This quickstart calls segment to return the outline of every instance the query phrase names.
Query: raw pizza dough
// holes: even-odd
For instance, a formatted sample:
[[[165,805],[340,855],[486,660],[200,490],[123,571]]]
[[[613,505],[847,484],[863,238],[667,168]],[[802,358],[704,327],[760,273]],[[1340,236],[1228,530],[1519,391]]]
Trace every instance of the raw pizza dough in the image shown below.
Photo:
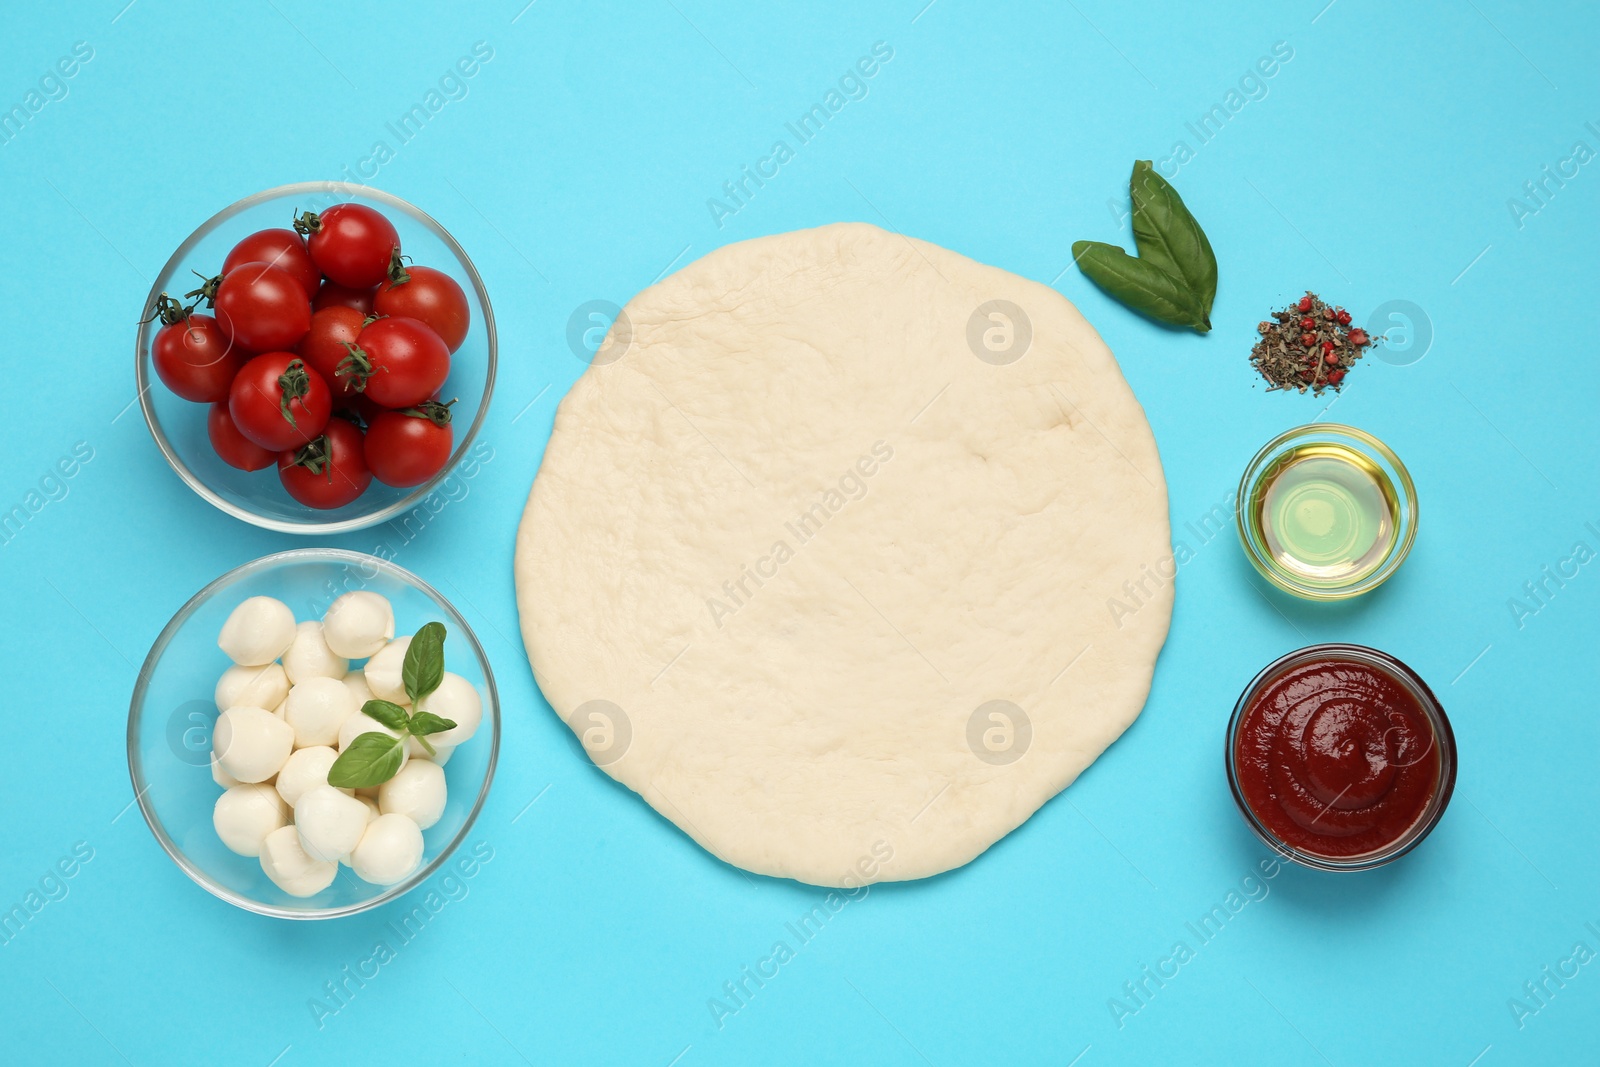
[[[1169,623],[1173,568],[1163,473],[1152,432],[1110,352],[1073,305],[1052,289],[935,246],[862,224],[839,224],[726,246],[636,296],[560,409],[518,533],[515,568],[521,626],[538,685],[596,762],[715,855],[750,871],[833,887],[922,877],[966,864],[1076,778],[1140,713]]]

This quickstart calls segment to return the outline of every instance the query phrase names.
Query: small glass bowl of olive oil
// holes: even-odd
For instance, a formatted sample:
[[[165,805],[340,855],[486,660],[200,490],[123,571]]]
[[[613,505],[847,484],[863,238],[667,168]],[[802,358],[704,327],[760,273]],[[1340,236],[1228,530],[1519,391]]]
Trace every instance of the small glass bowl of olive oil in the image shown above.
[[[1405,465],[1384,443],[1362,430],[1338,424],[1311,424],[1287,431],[1267,443],[1249,464],[1241,481],[1237,499],[1238,531],[1247,556],[1264,577],[1286,591],[1308,599],[1331,600],[1350,598],[1372,590],[1389,578],[1405,559],[1415,538],[1418,518],[1417,492]]]

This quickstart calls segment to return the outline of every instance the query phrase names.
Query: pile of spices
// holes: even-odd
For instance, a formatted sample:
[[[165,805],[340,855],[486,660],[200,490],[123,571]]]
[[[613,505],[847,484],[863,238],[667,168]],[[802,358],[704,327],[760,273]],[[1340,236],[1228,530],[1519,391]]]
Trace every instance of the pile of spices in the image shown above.
[[[1275,312],[1258,326],[1260,338],[1251,351],[1251,363],[1269,383],[1269,390],[1295,389],[1302,393],[1309,389],[1319,396],[1328,387],[1339,390],[1346,375],[1372,341],[1364,329],[1350,326],[1353,317],[1345,308],[1329,305],[1316,295],[1308,291],[1296,304]]]

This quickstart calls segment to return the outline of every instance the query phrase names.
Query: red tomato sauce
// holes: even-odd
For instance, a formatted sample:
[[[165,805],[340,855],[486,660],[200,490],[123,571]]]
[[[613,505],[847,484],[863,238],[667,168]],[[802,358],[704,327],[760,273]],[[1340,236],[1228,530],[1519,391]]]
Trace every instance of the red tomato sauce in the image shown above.
[[[1429,717],[1414,693],[1392,674],[1371,664],[1332,656],[1295,665],[1262,683],[1242,712],[1235,740],[1235,774],[1240,794],[1260,822],[1284,843],[1309,853],[1338,859],[1382,850],[1406,835],[1423,815],[1441,785],[1441,745]]]

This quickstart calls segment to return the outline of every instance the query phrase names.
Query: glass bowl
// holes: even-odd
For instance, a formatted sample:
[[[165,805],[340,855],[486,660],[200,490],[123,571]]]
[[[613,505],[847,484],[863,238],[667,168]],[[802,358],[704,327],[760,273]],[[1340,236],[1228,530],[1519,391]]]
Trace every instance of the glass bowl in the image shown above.
[[[1327,601],[1356,597],[1378,587],[1396,571],[1411,550],[1419,524],[1417,490],[1405,465],[1382,441],[1362,430],[1347,425],[1314,423],[1289,430],[1270,440],[1252,459],[1241,478],[1236,499],[1236,525],[1245,554],[1258,571],[1277,587],[1302,598]],[[1336,458],[1348,472],[1356,472],[1359,485],[1380,495],[1384,513],[1379,525],[1386,542],[1380,555],[1367,554],[1346,574],[1337,565],[1296,567],[1279,557],[1291,555],[1281,546],[1275,546],[1263,516],[1268,489],[1285,469],[1307,458]],[[1330,522],[1343,502],[1333,494],[1333,507],[1323,500],[1314,504],[1327,510]]]
[[[460,244],[430,216],[400,198],[372,187],[321,180],[271,188],[236,202],[205,221],[177,248],[154,282],[145,305],[146,313],[163,291],[179,298],[202,281],[218,272],[229,250],[244,236],[266,228],[290,228],[295,214],[344,202],[362,203],[384,213],[397,229],[404,253],[419,265],[433,266],[452,276],[466,292],[473,317],[468,335],[451,358],[450,373],[439,395],[460,400],[454,407],[455,448],[449,463],[429,481],[411,488],[392,488],[376,481],[356,500],[340,508],[324,511],[309,508],[293,500],[284,490],[273,468],[248,473],[224,464],[212,449],[207,432],[207,405],[185,401],[166,388],[154,374],[150,350],[159,322],[141,323],[136,337],[136,374],[139,404],[155,442],[177,475],[202,498],[232,516],[265,528],[294,534],[331,534],[369,527],[407,511],[428,495],[468,451],[487,414],[496,374],[497,342],[492,309],[480,276]]]
[[[240,908],[283,919],[325,919],[355,914],[397,898],[430,877],[466,837],[488,794],[497,759],[501,718],[489,661],[467,622],[438,592],[404,569],[370,555],[343,550],[308,548],[267,555],[220,576],[191,598],[162,630],[142,667],[132,696],[127,735],[127,753],[134,794],[149,828],[174,862],[203,889]],[[210,775],[211,730],[218,714],[212,695],[217,679],[230,662],[215,643],[223,621],[247,596],[269,595],[285,602],[300,620],[319,619],[336,596],[359,588],[387,596],[394,608],[397,634],[410,634],[430,620],[446,625],[445,667],[475,685],[484,706],[479,731],[455,749],[445,767],[449,798],[440,820],[424,832],[424,860],[413,874],[393,886],[377,886],[359,879],[343,864],[333,884],[312,898],[295,898],[283,892],[266,877],[257,859],[235,854],[223,845],[212,824],[212,809],[221,791]]]
[[[1337,643],[1312,645],[1284,655],[1263,668],[1244,689],[1234,709],[1226,734],[1225,767],[1231,793],[1248,826],[1262,842],[1280,855],[1306,867],[1327,871],[1361,871],[1385,865],[1415,848],[1440,821],[1451,798],[1456,777],[1457,751],[1453,731],[1442,706],[1426,683],[1411,668],[1393,656],[1365,646]],[[1416,700],[1431,727],[1440,755],[1438,777],[1427,805],[1412,825],[1392,842],[1376,850],[1352,856],[1336,857],[1308,851],[1286,842],[1266,826],[1245,798],[1239,781],[1237,762],[1238,736],[1246,708],[1263,686],[1301,664],[1317,660],[1349,660],[1371,667],[1403,686]]]

